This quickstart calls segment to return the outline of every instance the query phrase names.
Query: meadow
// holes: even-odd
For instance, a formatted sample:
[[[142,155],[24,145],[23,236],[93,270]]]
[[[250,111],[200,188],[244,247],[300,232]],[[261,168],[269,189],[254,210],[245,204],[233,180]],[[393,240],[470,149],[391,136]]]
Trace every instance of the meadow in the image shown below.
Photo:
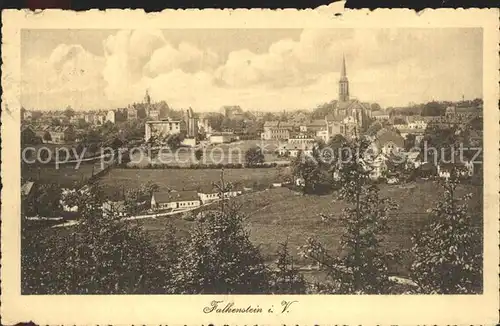
[[[179,191],[186,190],[196,190],[200,187],[209,187],[221,181],[221,171],[218,169],[124,169],[114,168],[108,173],[100,178],[99,182],[106,194],[110,198],[114,198],[125,189],[137,188],[144,184],[151,182],[156,183],[159,187],[161,191],[175,190]],[[234,187],[242,187],[263,188],[268,187],[274,182],[281,182],[286,175],[289,175],[290,171],[288,167],[278,167],[274,168],[262,168],[224,169],[224,180],[233,184]]]
[[[306,244],[307,238],[312,237],[321,242],[333,255],[341,253],[340,242],[344,229],[339,219],[342,209],[346,207],[345,201],[336,199],[335,194],[321,196],[311,195],[303,195],[286,188],[276,188],[252,193],[233,199],[232,204],[237,206],[246,217],[246,225],[253,243],[258,246],[267,262],[273,262],[280,243],[288,241],[290,251],[298,265],[306,265],[310,263],[303,261],[299,254],[298,247]],[[391,198],[399,204],[400,208],[392,213],[389,220],[390,230],[383,242],[383,247],[393,250],[401,250],[403,254],[400,262],[392,267],[392,272],[399,275],[407,275],[410,262],[409,253],[412,234],[418,230],[419,226],[428,216],[428,210],[433,207],[441,198],[442,190],[435,182],[429,181],[416,182],[413,187],[381,185],[381,192],[382,196]],[[194,222],[189,222],[177,217],[171,217],[146,220],[134,221],[152,234],[152,239],[156,241],[163,239],[162,231],[167,224],[172,223],[178,230],[179,238],[189,237],[189,231]],[[463,185],[459,188],[458,195],[472,193],[473,197],[469,203],[470,212],[475,215],[479,226],[482,220],[482,187]],[[321,214],[329,215],[330,219],[326,222],[321,220]]]

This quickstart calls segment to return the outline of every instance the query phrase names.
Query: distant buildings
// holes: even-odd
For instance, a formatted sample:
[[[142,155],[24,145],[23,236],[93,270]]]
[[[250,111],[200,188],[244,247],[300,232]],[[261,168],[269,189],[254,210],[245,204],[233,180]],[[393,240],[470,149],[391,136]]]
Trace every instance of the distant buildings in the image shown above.
[[[53,143],[60,144],[68,142],[74,141],[76,137],[76,134],[73,126],[52,126],[44,125],[35,130],[36,135],[41,138],[44,143]]]
[[[129,106],[127,109],[127,120],[137,120],[138,118],[138,114],[137,109],[133,106]]]
[[[224,116],[229,119],[236,119],[234,120],[244,119],[244,113],[240,106],[224,106],[222,109]]]

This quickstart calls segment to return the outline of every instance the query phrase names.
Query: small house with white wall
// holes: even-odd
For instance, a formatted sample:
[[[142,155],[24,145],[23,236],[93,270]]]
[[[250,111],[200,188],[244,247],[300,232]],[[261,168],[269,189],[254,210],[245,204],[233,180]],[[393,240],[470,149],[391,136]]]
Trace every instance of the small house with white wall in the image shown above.
[[[179,192],[173,191],[169,192],[157,192],[153,193],[151,200],[151,210],[174,209],[187,209],[199,207],[201,204],[197,191],[181,191]]]

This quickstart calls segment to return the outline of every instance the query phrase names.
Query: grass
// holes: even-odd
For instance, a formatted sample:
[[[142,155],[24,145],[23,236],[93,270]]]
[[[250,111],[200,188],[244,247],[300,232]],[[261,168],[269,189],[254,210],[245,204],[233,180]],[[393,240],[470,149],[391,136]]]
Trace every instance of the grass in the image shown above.
[[[56,183],[63,187],[74,187],[74,184],[87,180],[94,174],[101,170],[101,166],[100,163],[84,163],[80,164],[79,168],[75,170],[75,165],[71,164],[60,165],[57,169],[54,163],[50,163],[52,164],[38,165],[27,164],[22,167],[21,173],[22,179],[29,179],[42,184],[49,183]]]
[[[221,171],[217,169],[112,169],[109,173],[103,176],[99,181],[108,197],[113,198],[126,189],[137,188],[150,181],[155,183],[160,187],[160,191],[166,191],[170,189],[181,190],[195,190],[202,186],[210,186],[215,182],[220,182]],[[275,167],[277,168],[234,169],[226,169],[224,172],[224,178],[226,182],[230,182],[237,186],[253,187],[268,186],[272,183],[281,181],[289,169],[285,167]]]
[[[288,241],[290,251],[297,263],[306,264],[298,255],[298,247],[306,244],[307,238],[312,237],[321,242],[333,255],[341,253],[340,240],[344,230],[339,218],[339,214],[346,205],[344,201],[336,200],[334,195],[312,196],[297,194],[286,188],[276,188],[250,194],[234,199],[233,203],[241,207],[241,211],[247,216],[246,220],[252,242],[259,247],[266,261],[270,262],[274,260],[280,242]],[[441,187],[430,181],[416,183],[414,188],[401,188],[397,186],[381,185],[381,192],[383,196],[393,198],[401,207],[391,215],[389,223],[391,228],[382,246],[392,250],[398,249],[406,250],[411,248],[411,235],[418,229],[418,225],[429,215],[425,212],[435,205],[442,193]],[[154,220],[144,220],[138,222],[149,232],[161,238],[161,231],[165,224],[172,223],[179,231],[179,236],[183,237],[187,236],[193,223],[185,221],[179,218],[167,218]],[[482,197],[482,187],[464,186],[459,189],[459,195],[471,192],[475,195],[470,202],[470,211],[481,217]],[[394,272],[400,275],[407,275],[410,261],[405,257],[402,262],[392,268]],[[320,214],[327,214],[332,216],[328,223],[321,221]]]

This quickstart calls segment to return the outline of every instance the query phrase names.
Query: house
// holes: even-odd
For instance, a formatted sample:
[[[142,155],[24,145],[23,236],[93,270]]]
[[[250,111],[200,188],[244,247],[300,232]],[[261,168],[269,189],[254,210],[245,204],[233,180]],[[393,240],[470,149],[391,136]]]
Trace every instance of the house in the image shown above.
[[[313,153],[314,144],[287,144],[289,143],[282,145],[277,149],[278,153],[280,156],[293,157],[298,157],[301,152],[302,152],[306,155],[312,155]]]
[[[238,140],[238,136],[237,136],[232,132],[220,132],[216,133],[210,134],[209,141],[212,144],[216,144],[229,143]]]
[[[474,175],[474,164],[469,161],[465,162],[447,163],[441,163],[437,165],[437,172],[438,176],[445,179],[449,179],[454,172],[458,177],[470,177]]]
[[[153,136],[158,136],[163,137],[167,136],[171,134],[177,134],[181,132],[181,121],[175,120],[165,119],[167,120],[153,121],[147,121],[145,124],[145,141],[147,141]]]
[[[372,180],[377,180],[380,178],[386,176],[384,175],[388,172],[388,168],[387,161],[390,159],[384,154],[380,154],[374,158],[372,162],[369,163],[368,170],[370,171],[370,175],[369,175]]]
[[[292,132],[289,137],[288,139],[288,143],[291,144],[299,145],[304,144],[310,144],[315,142],[314,136],[315,135],[310,133],[304,132]]]
[[[110,201],[108,200],[102,204],[101,208],[103,212],[103,216],[113,215],[116,216],[123,217],[127,215],[127,210],[124,201]]]
[[[131,106],[130,105],[127,109],[127,120],[137,120],[138,118],[138,113],[136,108]]]
[[[112,110],[110,110],[106,115],[106,122],[109,122],[114,124],[116,121],[116,112]]]
[[[151,200],[151,210],[174,209],[186,209],[199,207],[201,204],[197,191],[181,191],[179,192],[173,191],[169,192],[157,192],[153,193]]]
[[[264,131],[261,136],[262,139],[267,140],[287,140],[290,136],[290,132],[295,129],[295,124],[281,121],[266,121],[263,127]]]
[[[73,126],[56,126],[42,125],[35,131],[36,135],[42,139],[46,143],[52,143],[59,144],[76,140],[76,133]],[[50,134],[50,137],[45,137]]]
[[[374,143],[376,149],[379,153],[388,154],[396,154],[404,149],[404,138],[400,135],[394,131],[385,128],[378,131],[376,135],[376,139]]]
[[[385,120],[389,120],[389,114],[383,111],[379,110],[375,111],[371,111],[371,117],[376,120],[382,121]]]
[[[206,204],[220,199],[221,195],[215,188],[211,187],[202,187],[198,189],[198,196],[202,203],[202,204]],[[242,194],[242,191],[237,189],[231,189],[230,191],[224,192],[224,198],[226,199],[238,196]]]
[[[414,135],[415,137],[415,141],[414,146],[418,146],[423,139],[424,138],[425,130],[426,129],[416,128],[412,128],[414,129],[408,128],[401,128],[400,130],[399,128],[400,135],[405,139],[406,139],[408,135]]]

